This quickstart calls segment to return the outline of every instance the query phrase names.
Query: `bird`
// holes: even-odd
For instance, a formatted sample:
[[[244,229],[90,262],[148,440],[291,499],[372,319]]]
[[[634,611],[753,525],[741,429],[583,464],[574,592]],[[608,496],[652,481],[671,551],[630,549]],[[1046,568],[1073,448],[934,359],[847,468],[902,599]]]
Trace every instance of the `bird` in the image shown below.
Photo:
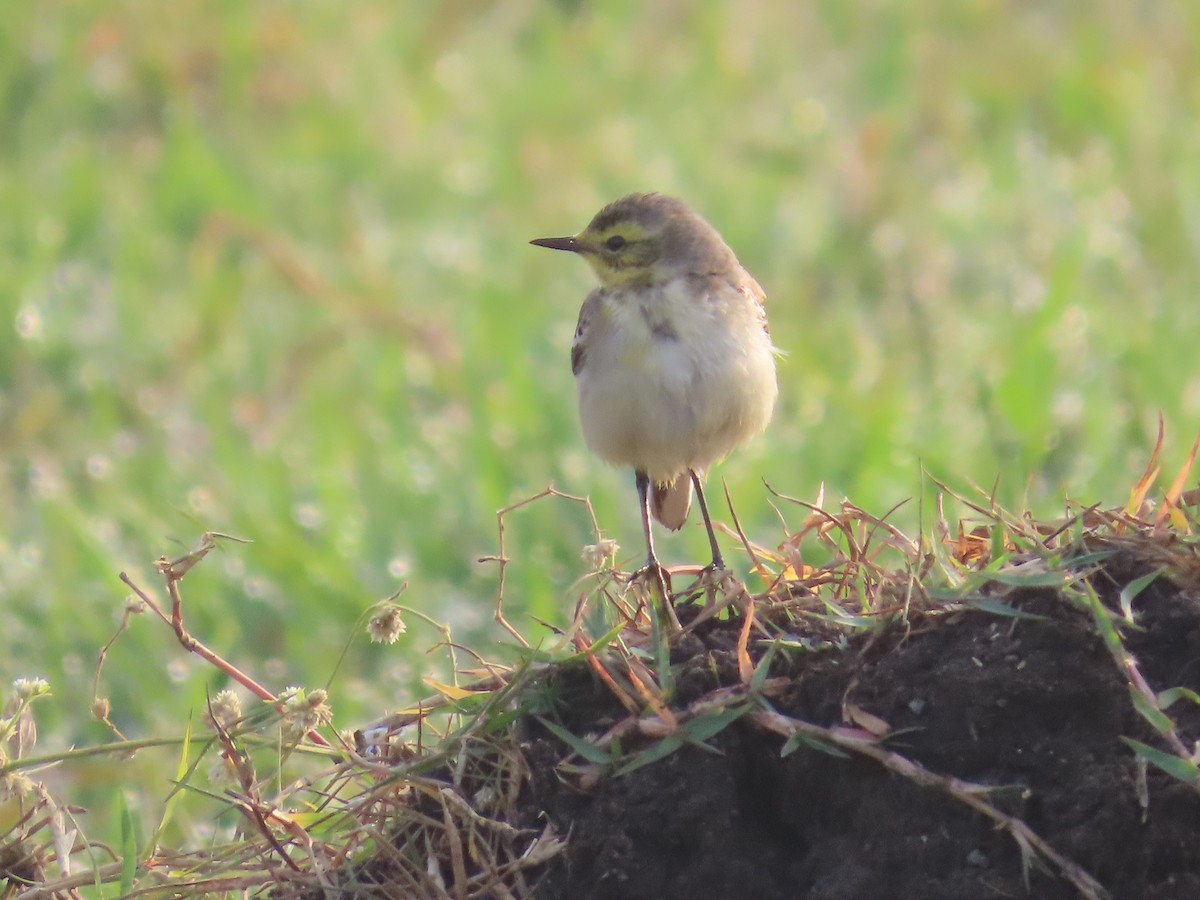
[[[693,488],[708,535],[714,572],[725,568],[701,484],[710,466],[767,428],[778,396],[774,348],[767,321],[764,292],[715,228],[680,199],[656,193],[633,193],[605,205],[582,231],[572,236],[534,239],[532,245],[579,254],[600,280],[582,304],[570,352],[584,441],[590,450],[608,463],[633,468],[647,552],[646,564],[634,574],[651,573],[669,595],[671,578],[656,555],[651,518],[673,531],[682,528],[690,509]]]

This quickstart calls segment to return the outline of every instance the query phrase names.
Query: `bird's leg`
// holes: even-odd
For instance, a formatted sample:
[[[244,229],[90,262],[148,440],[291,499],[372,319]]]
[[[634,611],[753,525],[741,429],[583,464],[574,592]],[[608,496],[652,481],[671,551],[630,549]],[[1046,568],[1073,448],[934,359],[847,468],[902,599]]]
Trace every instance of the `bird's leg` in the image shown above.
[[[696,493],[698,504],[706,527],[712,554],[711,569],[716,570],[722,570],[726,567],[717,542],[704,495],[700,479],[696,472],[689,469],[689,474],[692,480]]]
[[[650,479],[645,471],[637,470],[635,474],[642,522],[648,553],[646,565],[633,574],[635,578],[649,574],[659,586],[665,607],[670,610],[673,596],[671,590],[669,574],[657,559],[653,541],[650,508]]]

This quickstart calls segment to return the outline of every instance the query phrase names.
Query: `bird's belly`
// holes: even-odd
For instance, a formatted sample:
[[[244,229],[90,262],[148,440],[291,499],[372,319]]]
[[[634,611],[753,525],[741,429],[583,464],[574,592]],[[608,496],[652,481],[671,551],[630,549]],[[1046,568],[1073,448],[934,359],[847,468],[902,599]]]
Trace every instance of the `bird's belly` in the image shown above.
[[[666,482],[688,469],[703,471],[738,445],[761,431],[769,420],[776,396],[774,362],[769,340],[759,326],[757,334],[733,334],[724,329],[682,340],[643,334],[612,342],[605,355],[590,359],[578,379],[580,413],[585,440],[591,450],[609,462],[646,471],[654,480]]]

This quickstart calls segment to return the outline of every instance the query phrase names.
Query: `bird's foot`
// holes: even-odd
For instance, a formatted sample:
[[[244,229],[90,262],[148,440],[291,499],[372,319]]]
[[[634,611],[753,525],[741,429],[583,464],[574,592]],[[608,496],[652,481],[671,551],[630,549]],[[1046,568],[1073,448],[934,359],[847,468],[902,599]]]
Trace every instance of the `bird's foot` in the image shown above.
[[[686,624],[684,632],[693,631],[701,624],[716,617],[732,605],[745,615],[749,598],[746,587],[732,570],[711,565],[699,570],[695,581],[684,592],[694,611],[689,611],[684,617]]]
[[[634,572],[630,577],[630,583],[642,582],[645,586],[650,597],[651,617],[661,616],[660,622],[667,632],[679,632],[681,626],[674,608],[675,596],[673,591],[670,572],[655,559],[651,559],[642,567]]]
[[[704,594],[704,607],[707,611],[719,605],[719,597],[727,593],[727,588],[730,581],[736,579],[732,570],[728,569],[721,558],[717,557],[708,565],[701,569],[694,584],[696,590]]]
[[[647,582],[652,588],[656,588],[665,606],[671,606],[674,600],[670,572],[656,560],[652,558],[643,566],[634,572],[630,577],[630,582]]]

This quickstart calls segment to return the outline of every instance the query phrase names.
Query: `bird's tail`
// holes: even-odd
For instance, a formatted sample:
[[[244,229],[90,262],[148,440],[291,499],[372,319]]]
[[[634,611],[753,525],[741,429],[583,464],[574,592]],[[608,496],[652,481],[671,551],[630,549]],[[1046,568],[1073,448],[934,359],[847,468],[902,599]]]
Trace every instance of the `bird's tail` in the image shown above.
[[[686,471],[667,484],[653,483],[652,488],[650,506],[653,517],[670,530],[679,530],[686,520],[690,507],[692,495],[692,485],[690,473]]]

